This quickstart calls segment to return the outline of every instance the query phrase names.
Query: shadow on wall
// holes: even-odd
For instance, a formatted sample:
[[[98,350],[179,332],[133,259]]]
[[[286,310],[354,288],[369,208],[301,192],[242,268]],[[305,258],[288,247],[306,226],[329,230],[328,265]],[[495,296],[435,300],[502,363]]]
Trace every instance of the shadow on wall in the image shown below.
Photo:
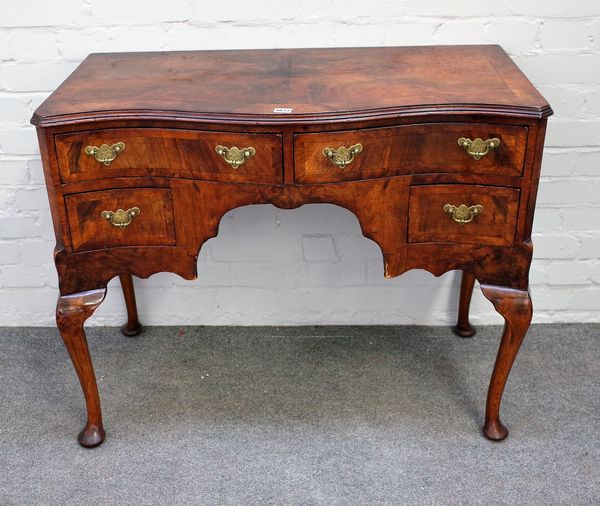
[[[136,280],[140,314],[144,324],[237,325],[389,324],[455,324],[460,275],[456,270],[437,278],[425,271],[414,270],[392,279],[384,278],[381,250],[376,243],[362,236],[358,220],[350,211],[332,204],[309,204],[293,210],[284,210],[266,204],[240,207],[224,215],[220,223],[218,236],[206,242],[200,251],[197,281],[187,281],[169,273],[157,274],[146,280]],[[108,285],[114,287],[94,318],[107,324],[121,322],[117,315],[123,314],[123,304],[117,280]]]

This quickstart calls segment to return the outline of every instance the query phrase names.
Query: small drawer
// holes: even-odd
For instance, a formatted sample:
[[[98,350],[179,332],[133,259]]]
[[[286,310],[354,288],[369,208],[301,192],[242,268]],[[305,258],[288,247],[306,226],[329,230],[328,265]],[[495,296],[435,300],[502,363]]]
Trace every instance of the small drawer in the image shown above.
[[[408,237],[408,243],[441,242],[452,242],[509,246],[514,243],[520,194],[519,189],[477,185],[429,185],[410,187]]]
[[[157,176],[193,178],[204,180],[230,182],[281,183],[283,178],[282,159],[282,142],[280,134],[252,134],[171,129],[139,128],[125,128],[88,131],[57,135],[55,141],[62,182],[74,182],[107,178]]]
[[[176,244],[172,199],[170,190],[159,188],[132,188],[89,192],[65,196],[66,207],[73,249],[79,251],[122,246],[167,246]]]
[[[527,141],[527,127],[521,126],[478,123],[428,123],[369,129],[303,134],[296,135],[294,143],[295,163],[295,180],[300,183],[323,183],[422,173],[469,173],[520,176],[523,170]],[[464,139],[461,146],[458,139]]]

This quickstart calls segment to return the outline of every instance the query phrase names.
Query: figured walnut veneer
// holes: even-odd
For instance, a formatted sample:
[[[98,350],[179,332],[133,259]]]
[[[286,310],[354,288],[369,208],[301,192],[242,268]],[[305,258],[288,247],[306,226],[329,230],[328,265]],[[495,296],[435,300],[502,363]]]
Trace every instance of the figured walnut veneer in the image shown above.
[[[553,111],[499,46],[446,46],[442,47],[311,49],[100,54],[90,55],[35,113],[32,121],[37,128],[57,243],[55,253],[60,289],[56,320],[79,376],[88,408],[88,421],[79,439],[84,446],[98,445],[104,437],[97,387],[82,325],[102,301],[110,278],[120,276],[129,315],[122,332],[135,336],[140,330],[131,276],[147,277],[163,270],[191,279],[196,278],[198,251],[209,238],[216,236],[222,215],[239,206],[267,203],[289,209],[312,203],[333,203],[356,214],[364,235],[380,245],[387,278],[417,267],[439,275],[456,268],[464,272],[456,331],[463,336],[474,335],[467,314],[475,278],[507,322],[489,389],[484,434],[499,441],[508,433],[499,418],[500,400],[508,374],[531,318],[528,275],[532,254],[531,233],[547,117]]]

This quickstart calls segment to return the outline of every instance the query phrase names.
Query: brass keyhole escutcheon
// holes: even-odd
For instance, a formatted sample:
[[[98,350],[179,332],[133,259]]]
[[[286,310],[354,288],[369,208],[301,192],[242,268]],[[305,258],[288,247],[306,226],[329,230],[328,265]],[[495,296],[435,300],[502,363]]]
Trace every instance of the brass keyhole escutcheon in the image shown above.
[[[141,211],[138,207],[134,207],[127,210],[126,211],[120,208],[115,211],[102,211],[101,216],[105,219],[112,225],[119,228],[123,229],[129,226],[132,222],[135,217],[139,215]]]
[[[355,159],[355,156],[363,150],[362,144],[358,143],[347,148],[344,145],[336,149],[328,147],[323,149],[322,154],[330,160],[330,161],[341,169],[343,169]]]
[[[109,166],[125,148],[125,144],[122,142],[118,142],[110,146],[106,144],[102,144],[100,147],[92,146],[87,146],[85,149],[86,154],[94,157],[98,162],[102,163],[107,166]]]
[[[215,149],[215,150],[226,162],[232,166],[232,168],[236,169],[245,164],[247,160],[254,156],[256,152],[255,148],[251,147],[241,148],[235,147],[228,148],[219,144]]]
[[[456,206],[449,204],[444,204],[443,210],[456,222],[462,225],[466,224],[472,221],[475,217],[483,212],[483,206],[478,204],[470,206],[463,204]]]
[[[478,138],[472,139],[462,137],[458,139],[458,145],[462,147],[472,159],[478,160],[500,146],[500,140],[497,138],[493,138],[485,140]]]

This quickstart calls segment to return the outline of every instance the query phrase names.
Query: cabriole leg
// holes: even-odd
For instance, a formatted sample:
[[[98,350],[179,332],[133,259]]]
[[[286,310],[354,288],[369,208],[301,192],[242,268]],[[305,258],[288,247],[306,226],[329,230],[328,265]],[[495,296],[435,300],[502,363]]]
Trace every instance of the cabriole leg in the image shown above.
[[[498,313],[502,315],[505,321],[504,329],[490,383],[487,397],[485,423],[483,429],[484,436],[492,440],[503,440],[508,434],[508,429],[500,422],[499,413],[502,396],[510,371],[532,319],[532,302],[528,291],[512,289],[497,286],[481,284],[481,289],[486,298],[491,301]]]
[[[127,321],[121,328],[122,334],[128,337],[133,337],[138,335],[142,330],[142,326],[138,320],[138,316],[136,300],[132,276],[129,274],[120,274],[119,277],[121,283],[127,311]]]
[[[102,422],[101,410],[98,390],[94,371],[83,326],[84,322],[89,318],[104,299],[106,294],[105,288],[58,297],[56,316],[57,325],[78,376],[84,394],[87,410],[87,422],[84,428],[78,436],[79,443],[85,447],[95,447],[103,442],[105,434]]]
[[[457,325],[455,326],[454,330],[456,334],[462,337],[471,337],[475,335],[476,329],[469,323],[469,310],[474,286],[475,280],[475,276],[467,271],[462,271],[462,277],[460,291],[458,317]]]

